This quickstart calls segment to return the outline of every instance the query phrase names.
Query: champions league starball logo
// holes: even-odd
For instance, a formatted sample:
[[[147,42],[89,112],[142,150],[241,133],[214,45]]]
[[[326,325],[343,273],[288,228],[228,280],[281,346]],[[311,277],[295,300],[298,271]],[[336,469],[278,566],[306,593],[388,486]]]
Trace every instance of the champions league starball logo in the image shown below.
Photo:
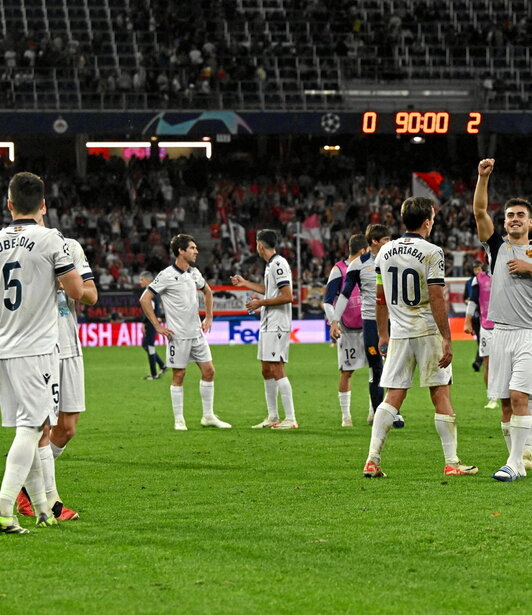
[[[324,131],[331,134],[337,132],[340,127],[341,123],[340,118],[337,114],[333,113],[325,113],[321,118],[321,125]]]

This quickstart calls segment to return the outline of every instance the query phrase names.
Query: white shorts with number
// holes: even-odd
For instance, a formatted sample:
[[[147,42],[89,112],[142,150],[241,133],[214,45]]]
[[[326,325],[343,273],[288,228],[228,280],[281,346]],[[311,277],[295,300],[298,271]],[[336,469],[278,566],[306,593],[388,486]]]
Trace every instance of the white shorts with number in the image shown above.
[[[261,361],[270,362],[280,362],[287,363],[289,356],[290,332],[285,332],[281,331],[275,332],[266,332],[260,331],[259,335],[258,350],[257,358]]]
[[[84,366],[82,356],[60,359],[60,392],[59,411],[67,413],[77,413],[86,411],[85,410]]]
[[[341,332],[341,336],[337,342],[338,365],[338,369],[342,371],[353,371],[361,368],[365,366],[367,362],[365,352],[363,333],[362,329],[349,329],[342,327]]]
[[[419,378],[421,387],[441,386],[451,384],[452,380],[452,369],[450,364],[447,368],[440,368],[438,363],[442,355],[442,337],[438,334],[414,338],[399,339],[395,338],[390,339],[386,358],[380,382],[380,387],[406,389],[411,388],[416,365],[419,369]]]
[[[59,357],[58,352],[50,354],[0,360],[0,406],[2,414],[2,423],[4,427],[40,427],[48,418],[51,425],[55,425],[59,399]]]
[[[185,369],[189,362],[203,363],[212,362],[212,357],[209,345],[203,333],[200,337],[189,339],[178,339],[172,338],[168,343],[166,358],[166,365],[175,369]]]
[[[480,328],[479,343],[479,357],[489,357],[490,355],[491,344],[493,333],[493,329],[486,329],[482,327]]]
[[[488,394],[489,398],[505,399],[510,398],[510,389],[532,395],[532,329],[502,329],[495,326],[492,339],[490,357],[490,367],[488,377]]]

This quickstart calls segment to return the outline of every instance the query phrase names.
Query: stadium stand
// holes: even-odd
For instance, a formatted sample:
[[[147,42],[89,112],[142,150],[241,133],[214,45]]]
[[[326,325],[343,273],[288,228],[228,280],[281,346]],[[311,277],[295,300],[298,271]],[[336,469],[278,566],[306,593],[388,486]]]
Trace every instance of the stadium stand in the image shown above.
[[[0,7],[1,35],[0,66],[3,106],[25,109],[147,109],[151,108],[284,109],[349,109],[352,92],[369,83],[461,82],[471,88],[487,109],[529,109],[532,83],[530,50],[532,5],[524,0],[450,0],[444,3],[403,0],[319,0],[204,0],[198,1],[96,0],[5,0]]]

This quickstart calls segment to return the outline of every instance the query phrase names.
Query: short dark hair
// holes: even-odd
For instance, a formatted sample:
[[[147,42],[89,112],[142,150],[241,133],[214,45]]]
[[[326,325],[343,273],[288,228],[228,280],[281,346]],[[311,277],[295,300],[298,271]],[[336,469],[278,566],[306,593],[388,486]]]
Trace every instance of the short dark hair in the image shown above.
[[[408,197],[403,203],[401,207],[401,213],[402,219],[407,231],[414,231],[420,228],[424,221],[432,218],[434,203],[431,198],[421,197]]]
[[[368,244],[364,235],[362,234],[353,234],[349,239],[349,253],[351,257],[361,250],[367,248]]]
[[[271,229],[263,229],[258,231],[256,237],[256,241],[260,242],[270,249],[276,249],[277,244],[278,240],[278,236],[276,231]]]
[[[193,236],[186,234],[178,234],[171,239],[170,246],[171,250],[176,257],[180,256],[179,255],[179,250],[186,250],[189,246],[190,242],[196,243],[196,242]]]
[[[379,224],[369,224],[366,229],[365,233],[365,237],[369,246],[371,246],[373,240],[377,241],[377,242],[386,237],[390,237],[391,235],[390,231],[385,225]]]
[[[478,260],[474,260],[472,264],[473,269],[474,268],[479,267],[483,268],[484,265],[483,265],[482,261]]]
[[[19,172],[13,176],[9,183],[8,192],[8,198],[11,201],[16,212],[25,215],[36,213],[40,206],[44,198],[44,183],[42,179],[33,173],[27,172]]]
[[[522,206],[527,208],[529,216],[532,218],[532,206],[530,202],[522,198],[511,198],[505,203],[504,208],[505,213],[507,209],[514,206]]]
[[[144,278],[149,281],[152,281],[154,278],[153,274],[150,271],[146,270],[144,271],[143,271],[139,274],[139,278]]]

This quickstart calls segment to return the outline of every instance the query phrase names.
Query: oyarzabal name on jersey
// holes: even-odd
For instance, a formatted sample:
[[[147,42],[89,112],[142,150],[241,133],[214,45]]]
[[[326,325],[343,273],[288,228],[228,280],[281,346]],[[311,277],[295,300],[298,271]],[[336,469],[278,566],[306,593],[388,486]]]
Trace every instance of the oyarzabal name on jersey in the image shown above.
[[[416,248],[412,246],[398,246],[393,248],[384,254],[384,259],[387,260],[392,256],[399,255],[409,255],[413,257],[418,259],[420,263],[423,263],[425,256],[421,251]]]
[[[5,239],[0,242],[0,253],[6,250],[9,250],[19,246],[24,247],[31,252],[36,242],[30,240],[28,237],[21,235],[9,239]]]

